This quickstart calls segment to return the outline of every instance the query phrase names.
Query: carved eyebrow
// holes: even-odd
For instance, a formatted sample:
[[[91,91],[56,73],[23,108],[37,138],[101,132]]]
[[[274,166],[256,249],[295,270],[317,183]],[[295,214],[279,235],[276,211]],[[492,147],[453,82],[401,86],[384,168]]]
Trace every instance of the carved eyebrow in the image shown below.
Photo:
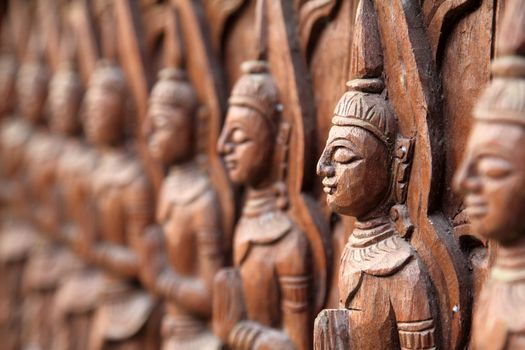
[[[499,158],[504,160],[508,162],[512,162],[512,157],[509,157],[504,154],[504,152],[501,152],[501,149],[495,149],[491,147],[480,147],[475,150],[474,150],[472,158],[475,160],[478,160],[484,158]]]
[[[354,142],[346,138],[340,137],[338,137],[333,140],[330,141],[329,144],[330,147],[339,146],[344,146],[352,149],[353,150],[357,149],[358,147]]]

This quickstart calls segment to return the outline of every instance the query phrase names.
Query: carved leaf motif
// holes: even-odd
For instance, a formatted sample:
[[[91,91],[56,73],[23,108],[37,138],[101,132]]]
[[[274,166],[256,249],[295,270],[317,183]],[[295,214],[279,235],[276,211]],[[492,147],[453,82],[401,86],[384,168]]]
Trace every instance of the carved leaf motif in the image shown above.
[[[215,50],[218,51],[220,48],[221,43],[225,25],[229,17],[239,10],[246,0],[211,0],[205,5],[208,18],[209,24],[211,28],[210,32],[212,37],[212,42]]]
[[[279,89],[283,108],[282,112],[283,118],[291,126],[290,145],[288,152],[288,161],[287,188],[290,199],[290,207],[311,244],[315,273],[315,311],[320,310],[324,304],[326,293],[326,288],[330,257],[328,230],[321,218],[319,208],[304,186],[307,177],[313,175],[311,146],[307,141],[312,135],[314,124],[314,109],[311,89],[308,80],[307,68],[297,49],[299,40],[291,22],[296,20],[294,9],[290,3],[277,0],[260,1],[265,7],[266,18],[260,22],[269,28],[260,28],[268,33],[261,37],[268,42],[260,44],[267,49],[266,56]]]
[[[359,79],[380,77],[383,71],[383,57],[377,24],[377,17],[371,0],[361,0],[357,8],[356,23],[354,28],[353,39],[350,57],[350,69],[351,79]]]
[[[300,40],[301,48],[305,51],[309,43],[312,30],[316,23],[323,18],[329,15],[334,7],[337,3],[337,0],[311,0],[305,2],[301,7],[299,13],[299,26]]]
[[[384,57],[385,72],[389,98],[399,119],[400,132],[408,137],[415,136],[413,168],[408,189],[407,206],[415,228],[411,241],[426,266],[437,291],[439,301],[441,325],[443,332],[444,348],[460,348],[465,341],[465,331],[469,300],[464,277],[467,272],[458,245],[448,233],[451,229],[442,215],[434,211],[432,206],[440,201],[435,197],[439,194],[439,188],[443,163],[440,133],[442,129],[441,124],[440,83],[433,55],[432,46],[424,24],[423,11],[418,2],[397,0],[388,1],[374,0],[375,8],[377,12]],[[454,314],[450,311],[454,309],[459,311]]]
[[[434,59],[437,59],[436,55],[441,44],[443,32],[444,28],[450,27],[454,21],[456,21],[458,17],[465,16],[470,12],[467,10],[474,8],[481,0],[427,0],[423,6],[423,11],[425,18],[429,40],[431,45]]]

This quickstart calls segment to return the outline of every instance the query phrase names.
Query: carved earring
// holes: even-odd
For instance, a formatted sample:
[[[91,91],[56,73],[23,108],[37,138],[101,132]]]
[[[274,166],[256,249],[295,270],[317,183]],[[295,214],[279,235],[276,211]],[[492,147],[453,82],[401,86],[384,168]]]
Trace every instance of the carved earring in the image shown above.
[[[277,180],[274,187],[276,192],[277,198],[277,206],[281,209],[285,209],[288,205],[287,191],[285,181],[286,181],[287,163],[288,157],[289,141],[291,126],[288,122],[281,122],[279,126],[278,134],[276,140],[277,149],[275,154],[277,167],[276,168],[277,172],[276,176]]]
[[[393,159],[393,181],[392,186],[393,196],[395,203],[390,210],[390,216],[394,223],[398,232],[401,237],[409,237],[413,231],[414,227],[410,219],[407,206],[405,205],[408,188],[408,180],[411,168],[411,164],[413,148],[413,140],[398,135],[394,146]]]

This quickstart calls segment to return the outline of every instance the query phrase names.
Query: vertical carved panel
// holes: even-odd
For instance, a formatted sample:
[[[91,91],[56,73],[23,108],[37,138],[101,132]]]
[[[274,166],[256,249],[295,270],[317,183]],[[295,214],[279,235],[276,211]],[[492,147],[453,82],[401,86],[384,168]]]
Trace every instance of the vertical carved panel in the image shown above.
[[[525,7],[522,1],[510,1],[506,3],[496,43],[496,57],[493,61],[491,67],[493,78],[480,96],[472,112],[474,119],[465,154],[461,165],[457,171],[455,181],[456,189],[463,194],[467,213],[470,218],[473,229],[484,239],[488,239],[497,244],[496,253],[487,280],[482,289],[475,307],[471,343],[471,347],[478,349],[485,349],[489,347],[497,349],[519,349],[525,345],[523,334],[523,277],[524,272],[523,205],[524,176],[523,169],[524,118],[525,114],[524,102],[525,34]]]
[[[470,340],[475,348],[491,343],[503,349],[522,346],[519,296],[501,297],[501,293],[521,293],[521,240],[506,231],[518,235],[520,203],[504,186],[519,173],[519,133],[522,41],[522,3],[514,0],[9,0],[0,6],[0,211],[0,337],[5,336],[9,350],[24,347],[68,349],[100,349],[133,346],[150,350],[200,348],[253,349],[441,348],[462,350]],[[489,164],[472,156],[488,137],[494,142]],[[497,182],[502,189],[480,198],[472,191]],[[454,173],[460,173],[456,184],[466,197],[452,191]],[[502,150],[513,142],[513,153]],[[516,181],[512,193],[521,192]]]

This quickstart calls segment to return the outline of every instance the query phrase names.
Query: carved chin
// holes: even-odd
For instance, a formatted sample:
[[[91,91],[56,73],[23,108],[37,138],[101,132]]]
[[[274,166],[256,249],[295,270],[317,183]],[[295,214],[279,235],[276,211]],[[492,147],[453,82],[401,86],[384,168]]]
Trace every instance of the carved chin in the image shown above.
[[[228,171],[228,175],[231,181],[235,184],[244,184],[245,182],[245,178],[239,170],[235,168],[229,168]]]
[[[345,206],[341,205],[342,204],[340,200],[338,200],[338,198],[335,193],[333,194],[326,194],[326,200],[329,207],[335,212],[341,214],[346,214]]]

